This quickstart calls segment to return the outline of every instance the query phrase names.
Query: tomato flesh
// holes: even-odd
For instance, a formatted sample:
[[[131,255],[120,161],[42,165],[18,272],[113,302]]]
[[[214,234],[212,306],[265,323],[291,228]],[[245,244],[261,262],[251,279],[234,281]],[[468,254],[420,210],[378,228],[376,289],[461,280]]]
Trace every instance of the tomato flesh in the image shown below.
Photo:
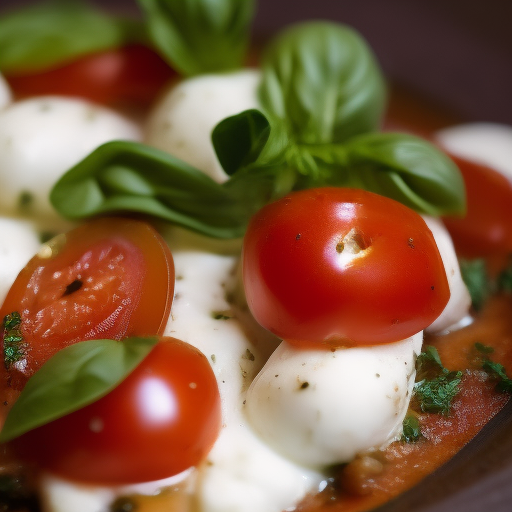
[[[58,350],[77,341],[102,338],[121,339],[126,336],[159,335],[163,333],[171,306],[174,288],[174,265],[169,249],[155,230],[146,223],[128,219],[112,218],[93,221],[49,241],[18,275],[0,310],[0,319],[16,311],[20,314],[23,358],[9,366],[10,386],[20,390],[29,376]],[[1,342],[5,346],[6,329],[2,330]]]
[[[512,201],[512,182],[500,173],[488,167],[456,156],[450,155],[461,171],[466,186],[467,206],[467,212],[463,218],[451,217],[445,217],[443,220],[451,236],[458,254],[466,258],[486,257],[498,255],[507,255],[512,252],[512,223],[510,219],[510,212]]]
[[[419,332],[435,320],[445,307],[450,295],[445,270],[433,236],[421,216],[396,201],[363,190],[336,188],[321,188],[296,192],[263,208],[250,221],[243,246],[243,277],[248,304],[257,321],[282,339],[301,344],[340,346],[363,345],[398,341]]]
[[[58,67],[40,72],[5,76],[16,97],[20,98],[32,96],[51,95],[78,96],[103,104],[116,104],[127,102],[144,105],[148,105],[171,78],[177,74],[151,49],[142,45],[134,44],[84,56]]]
[[[106,485],[113,485],[156,480],[172,476],[200,463],[206,457],[217,437],[221,426],[220,395],[215,377],[206,357],[192,346],[176,339],[163,337],[137,368],[110,393],[85,407],[25,434],[12,443],[22,458],[35,462],[41,467],[71,480]]]

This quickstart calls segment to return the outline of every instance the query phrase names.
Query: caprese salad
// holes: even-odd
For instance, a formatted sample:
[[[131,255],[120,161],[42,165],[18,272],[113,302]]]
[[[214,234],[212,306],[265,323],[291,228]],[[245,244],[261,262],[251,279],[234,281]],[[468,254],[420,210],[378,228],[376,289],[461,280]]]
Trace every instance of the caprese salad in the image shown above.
[[[512,127],[485,124],[459,125],[421,138],[410,131],[385,131],[386,87],[379,65],[364,39],[350,27],[329,22],[303,23],[282,31],[261,52],[261,64],[249,69],[245,52],[254,5],[250,0],[180,1],[139,0],[142,20],[119,19],[84,4],[42,4],[5,14],[0,20],[0,305],[2,361],[0,365],[0,502],[6,511],[84,512],[157,511],[203,512],[368,511],[407,490],[459,451],[507,402],[512,391],[510,334],[511,281],[512,225],[507,213],[512,195]]]

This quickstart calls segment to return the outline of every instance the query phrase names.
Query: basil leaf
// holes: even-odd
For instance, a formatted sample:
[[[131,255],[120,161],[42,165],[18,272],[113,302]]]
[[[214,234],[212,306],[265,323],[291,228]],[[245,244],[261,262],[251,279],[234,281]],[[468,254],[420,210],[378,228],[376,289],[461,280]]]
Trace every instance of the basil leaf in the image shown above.
[[[69,346],[58,352],[39,369],[29,380],[8,415],[0,435],[0,442],[6,442],[25,433],[79,409],[97,400],[111,391],[133,371],[148,354],[157,342],[159,338],[139,338],[133,337],[122,341],[106,340],[95,340],[80,342]]]
[[[320,144],[341,142],[355,135],[375,130],[379,127],[385,104],[385,86],[381,71],[370,49],[360,35],[349,27],[327,22],[313,22],[295,26],[282,33],[269,47],[263,59],[263,76],[260,97],[264,109],[287,122],[291,134],[297,144]]]
[[[422,139],[408,134],[386,133],[370,133],[350,139],[345,145],[334,145],[309,149],[323,169],[323,184],[362,188],[392,198],[421,213],[437,216],[449,214],[463,214],[465,210],[465,186],[460,172],[451,159],[433,145]]]
[[[185,75],[192,75],[236,69],[242,66],[248,41],[249,27],[254,10],[254,0],[138,0],[147,17],[150,33],[156,46],[173,67]]]
[[[135,142],[121,141],[111,141],[99,147],[66,173],[54,186],[50,194],[50,201],[60,214],[69,219],[80,219],[96,215],[129,211],[150,215],[175,223],[208,236],[219,238],[235,238],[243,235],[247,221],[251,213],[248,206],[233,196],[219,184],[200,171],[167,153]]]
[[[36,72],[90,53],[96,52],[119,46],[125,42],[131,24],[106,15],[84,3],[77,1],[58,1],[54,0],[5,14],[0,19],[0,70],[7,74]]]
[[[248,110],[239,114],[227,118],[221,121],[214,129],[212,133],[212,141],[217,157],[225,172],[230,176],[240,169],[251,162],[256,160],[263,150],[269,138],[270,132],[270,124],[267,118],[259,110]]]

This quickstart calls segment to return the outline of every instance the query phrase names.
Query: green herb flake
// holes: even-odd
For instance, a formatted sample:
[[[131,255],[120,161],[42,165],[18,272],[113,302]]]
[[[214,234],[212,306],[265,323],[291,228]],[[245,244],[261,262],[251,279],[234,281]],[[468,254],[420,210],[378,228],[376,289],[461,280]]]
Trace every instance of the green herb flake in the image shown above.
[[[467,287],[471,297],[473,308],[477,311],[481,309],[493,290],[493,284],[489,277],[485,260],[483,259],[477,259],[469,260],[461,259],[459,262],[462,278]]]
[[[460,390],[459,386],[462,379],[462,371],[450,371],[444,367],[436,349],[431,346],[427,346],[424,351],[418,356],[416,364],[417,370],[417,381],[414,387],[414,403],[417,404],[422,412],[427,412],[440,413],[444,415],[449,415],[451,406],[453,400]]]
[[[479,342],[476,342],[474,346],[475,346],[476,350],[484,354],[489,354],[494,352],[494,348],[490,346],[487,346]]]
[[[508,265],[499,275],[497,279],[497,289],[501,292],[505,293],[510,294],[512,293],[512,260]]]
[[[421,433],[419,420],[416,415],[412,414],[407,414],[403,421],[403,429],[402,440],[408,443],[414,443],[419,441],[423,437]]]
[[[25,353],[24,348],[24,339],[21,330],[21,317],[19,312],[13,312],[5,316],[3,320],[3,340],[4,342],[3,353],[4,364],[7,370],[15,363],[23,359]]]
[[[496,387],[497,390],[503,392],[512,393],[512,379],[509,378],[503,365],[499,363],[486,359],[482,365],[482,369],[488,373],[490,377],[498,381]]]

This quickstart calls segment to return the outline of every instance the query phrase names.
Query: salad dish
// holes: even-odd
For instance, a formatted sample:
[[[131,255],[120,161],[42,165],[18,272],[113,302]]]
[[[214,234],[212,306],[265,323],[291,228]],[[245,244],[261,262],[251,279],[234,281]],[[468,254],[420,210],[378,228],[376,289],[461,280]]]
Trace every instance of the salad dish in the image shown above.
[[[464,123],[433,130],[407,121],[388,102],[388,86],[373,51],[358,32],[346,25],[321,20],[292,25],[250,53],[249,32],[256,5],[250,0],[138,0],[141,17],[129,20],[82,3],[48,2],[10,11],[0,17],[0,448],[0,510],[7,512],[303,512],[396,510],[463,455],[493,422],[509,415],[512,386],[512,263],[512,225],[508,211],[512,194],[512,127],[488,123]]]

